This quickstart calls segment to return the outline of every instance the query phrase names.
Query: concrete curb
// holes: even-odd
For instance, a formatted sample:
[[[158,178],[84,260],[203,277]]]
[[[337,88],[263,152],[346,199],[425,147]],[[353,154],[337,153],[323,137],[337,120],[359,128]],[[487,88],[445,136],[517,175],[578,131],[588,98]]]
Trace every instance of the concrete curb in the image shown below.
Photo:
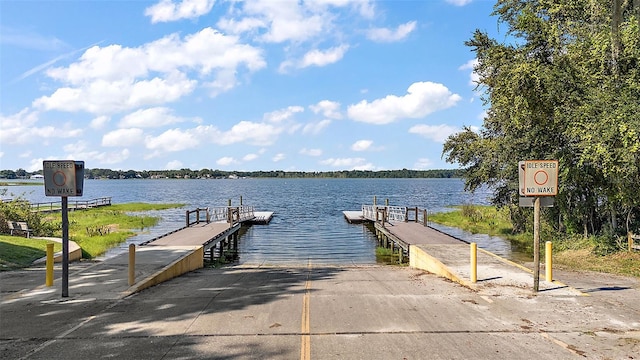
[[[69,262],[78,261],[82,258],[82,248],[73,241],[69,240]],[[62,243],[62,238],[44,237],[32,237],[32,239],[45,240]],[[62,263],[62,251],[54,253],[54,263]],[[46,256],[36,260],[31,264],[36,265],[46,264]]]
[[[475,291],[482,290],[485,283],[473,283],[466,275],[466,270],[461,271],[459,262],[452,267],[448,266],[435,256],[429,253],[418,245],[410,245],[410,267],[427,271],[439,276],[450,280]],[[491,256],[507,266],[500,277],[516,277],[512,279],[517,279],[519,275],[514,273],[508,276],[513,270],[509,270],[509,268],[517,269],[517,272],[529,274],[533,274],[533,271],[521,265],[483,249],[477,249],[482,253]],[[541,289],[540,292],[564,288],[583,296],[590,296],[557,280],[554,280],[548,284],[552,284],[554,288]],[[464,251],[468,251],[468,244],[462,245],[446,245],[449,247],[464,247]]]
[[[204,246],[199,246],[197,247],[193,247],[193,251],[185,255],[140,281],[137,282],[125,291],[120,293],[120,297],[124,298],[135,293],[169,280],[180,276],[191,271],[199,269],[204,267]]]

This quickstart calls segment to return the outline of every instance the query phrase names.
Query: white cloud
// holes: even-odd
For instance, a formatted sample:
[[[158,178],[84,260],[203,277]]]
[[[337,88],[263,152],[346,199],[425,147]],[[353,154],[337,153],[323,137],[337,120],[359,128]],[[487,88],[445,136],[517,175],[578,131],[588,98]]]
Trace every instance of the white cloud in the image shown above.
[[[447,138],[451,135],[461,130],[456,127],[448,125],[443,124],[435,126],[429,125],[421,124],[413,126],[409,129],[409,133],[417,134],[440,143],[444,143]]]
[[[367,38],[374,41],[379,42],[394,42],[402,40],[406,38],[409,34],[415,30],[417,23],[416,21],[411,21],[400,25],[394,30],[386,28],[374,28],[367,31]]]
[[[459,70],[471,70],[469,84],[474,86],[478,84],[479,80],[479,75],[475,72],[475,68],[478,64],[478,58],[470,60],[468,62],[463,65],[459,67]]]
[[[183,164],[181,161],[177,160],[171,160],[173,161],[169,161],[165,166],[165,170],[178,170],[183,168]]]
[[[314,157],[321,156],[323,152],[321,149],[310,149],[304,148],[300,150],[300,154]]]
[[[287,60],[282,62],[279,67],[279,72],[284,73],[288,72],[291,67],[300,69],[312,66],[323,67],[327,65],[335,63],[342,59],[349,47],[348,45],[340,45],[323,51],[316,49],[308,51],[300,60]]]
[[[278,162],[284,160],[286,157],[284,153],[277,153],[272,159],[273,162]]]
[[[277,139],[278,136],[284,129],[269,124],[249,122],[250,121],[242,121],[235,125],[228,131],[221,133],[217,136],[212,137],[212,141],[217,144],[223,145],[227,145],[235,143],[245,142],[252,145],[261,146],[265,146],[273,144]]]
[[[152,105],[158,105],[174,101],[193,91],[199,82],[212,89],[212,95],[227,90],[237,85],[236,75],[242,67],[251,72],[259,70],[266,66],[262,50],[252,46],[239,43],[238,37],[225,35],[211,28],[204,28],[199,32],[181,37],[176,33],[134,48],[112,45],[102,47],[94,46],[85,51],[78,60],[67,67],[50,68],[46,73],[48,76],[65,84],[50,95],[34,100],[33,106],[47,110],[82,111],[105,114]]]
[[[365,151],[371,149],[372,144],[373,146],[373,141],[371,140],[359,140],[352,144],[351,149],[354,151]]]
[[[88,85],[77,88],[65,87],[57,89],[51,96],[45,96],[35,99],[32,106],[46,110],[55,110],[71,112],[84,111],[92,113],[111,113],[144,106],[162,104],[174,101],[187,94],[192,92],[198,81],[187,79],[183,73],[176,73],[163,79],[157,77],[149,80],[107,82],[103,80],[97,80]]]
[[[444,85],[431,82],[416,82],[409,86],[407,94],[403,96],[389,95],[384,98],[375,100],[370,103],[364,100],[354,105],[350,105],[347,111],[349,118],[358,121],[375,124],[387,124],[405,118],[422,118],[436,111],[445,109],[454,106],[461,98],[459,95],[451,93]]]
[[[109,147],[124,147],[129,146],[140,143],[142,139],[143,134],[143,130],[138,128],[129,128],[127,129],[118,129],[107,133],[103,135],[101,145]]]
[[[308,106],[315,114],[321,113],[325,117],[332,119],[341,119],[342,115],[340,109],[340,104],[341,103],[327,100],[322,100],[316,104]]]
[[[184,120],[173,115],[171,109],[164,107],[153,107],[155,108],[141,109],[125,116],[121,119],[118,126],[122,128],[142,128],[159,127],[183,121]]]
[[[336,26],[336,20],[344,7],[351,7],[356,11],[348,15],[356,14],[366,19],[372,19],[375,15],[375,7],[372,0],[312,0],[308,1],[286,0],[275,1],[271,0],[252,0],[254,1],[239,2],[239,6],[232,11],[224,18],[218,21],[217,27],[228,33],[237,34],[246,32],[254,34],[259,41],[274,43],[291,42],[299,43],[330,34]]]
[[[322,132],[322,130],[323,130],[330,125],[332,121],[328,119],[325,119],[320,121],[316,123],[309,123],[305,125],[304,126],[302,130],[302,134],[307,134],[316,135]]]
[[[222,166],[226,166],[237,163],[237,161],[232,157],[222,157],[216,161],[216,164]]]
[[[342,59],[349,47],[348,45],[341,45],[336,47],[331,48],[324,51],[316,49],[308,52],[304,55],[303,59],[299,63],[298,67],[303,68],[311,66],[315,66],[322,67],[336,62]]]
[[[426,158],[421,158],[417,160],[417,161],[414,165],[414,169],[419,170],[426,170],[433,166],[433,162],[430,159]]]
[[[256,154],[248,154],[243,157],[243,161],[252,161],[258,158],[259,156]]]
[[[366,159],[362,158],[332,158],[320,161],[320,164],[335,167],[344,168],[342,169],[348,168],[352,170],[363,170],[369,168],[371,164],[366,164]]]
[[[0,115],[0,127],[2,130],[0,133],[0,143],[6,146],[8,144],[25,144],[34,139],[30,135],[30,130],[38,120],[38,112],[35,112],[27,108],[26,108],[17,113],[9,116]]]
[[[66,153],[65,158],[75,159],[85,161],[85,163],[100,164],[109,164],[107,165],[117,164],[129,158],[130,154],[129,150],[125,148],[121,150],[109,152],[102,152],[91,149],[92,144],[85,140],[82,140],[63,146],[63,149]]]
[[[60,139],[80,137],[84,131],[78,128],[69,122],[54,126],[45,126],[39,127],[35,125],[39,120],[39,112],[30,110],[28,107],[17,113],[9,116],[0,115],[0,127],[2,130],[0,133],[0,143],[5,145],[12,144],[17,144],[40,143],[43,139],[47,139],[62,138]]]
[[[446,2],[456,6],[464,6],[472,2],[474,0],[446,0]]]
[[[180,1],[164,0],[160,0],[159,2],[145,9],[145,16],[151,17],[151,23],[165,22],[169,22],[184,19],[194,19],[210,12],[216,0],[184,0]]]
[[[267,27],[267,23],[263,20],[258,18],[244,18],[239,20],[228,18],[224,18],[219,20],[217,24],[218,28],[223,30],[228,33],[235,34],[239,34],[252,31],[256,29],[263,28]]]
[[[244,16],[244,20],[237,21],[230,19],[225,19],[217,24],[224,30],[255,30],[259,27],[265,30],[258,39],[266,42],[275,43],[280,43],[288,41],[294,41],[298,42],[307,40],[321,34],[328,26],[331,18],[323,11],[312,11],[306,6],[306,2],[300,2],[296,0],[284,0],[280,1],[264,0],[242,2],[240,14]],[[239,22],[243,26],[236,26]]]
[[[264,115],[264,119],[269,122],[278,123],[282,122],[289,119],[297,113],[304,112],[304,108],[300,106],[289,106],[287,108],[271,112]]]
[[[103,128],[111,120],[110,117],[106,116],[98,116],[91,121],[89,126],[94,129],[99,130]]]
[[[197,147],[200,143],[200,137],[204,137],[207,132],[211,130],[211,127],[201,126],[197,127],[197,128],[184,131],[180,129],[170,129],[155,137],[148,135],[144,140],[146,148],[155,152],[149,156],[156,155],[160,153],[180,151]],[[202,132],[198,132],[199,128]]]

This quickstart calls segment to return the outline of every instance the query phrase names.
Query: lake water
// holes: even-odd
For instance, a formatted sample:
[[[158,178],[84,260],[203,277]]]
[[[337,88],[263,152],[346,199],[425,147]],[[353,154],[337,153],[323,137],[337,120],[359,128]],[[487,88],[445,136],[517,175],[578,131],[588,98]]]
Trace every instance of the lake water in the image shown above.
[[[208,207],[226,206],[230,198],[233,205],[238,205],[242,195],[244,205],[254,206],[256,211],[274,211],[274,217],[269,225],[256,225],[244,227],[239,238],[239,263],[279,264],[306,264],[308,260],[315,264],[372,264],[376,262],[375,253],[376,241],[374,233],[365,225],[347,223],[341,212],[347,210],[360,210],[363,204],[372,204],[375,195],[379,204],[383,204],[387,198],[390,205],[426,208],[429,212],[446,211],[451,206],[466,204],[488,204],[489,191],[483,191],[472,194],[464,192],[461,179],[261,179],[185,180],[176,179],[146,180],[84,180],[84,197],[69,198],[70,202],[74,200],[89,200],[102,197],[111,197],[113,203],[141,202],[158,203],[185,203],[186,207],[151,213],[163,218],[157,226],[129,239],[127,243],[108,252],[105,257],[126,251],[129,243],[139,243],[184,226],[185,220],[185,210]],[[501,239],[480,235],[473,235],[454,229],[438,227],[442,230],[463,239],[477,242],[480,247],[509,258],[518,257],[512,251],[510,243]],[[9,192],[23,197],[32,202],[60,201],[58,197],[44,197],[44,186],[11,186]]]

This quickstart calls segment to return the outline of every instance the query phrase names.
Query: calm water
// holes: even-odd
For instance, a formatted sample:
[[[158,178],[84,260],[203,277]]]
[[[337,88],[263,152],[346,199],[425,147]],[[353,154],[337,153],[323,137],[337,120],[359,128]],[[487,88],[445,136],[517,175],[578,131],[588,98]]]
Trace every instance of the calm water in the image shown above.
[[[246,179],[230,180],[165,180],[84,180],[84,197],[68,199],[88,200],[101,197],[111,197],[113,203],[141,202],[174,203],[188,204],[183,208],[152,213],[163,218],[159,225],[132,238],[126,243],[104,255],[110,256],[126,250],[129,243],[139,243],[184,226],[185,210],[200,207],[226,206],[230,198],[233,205],[238,205],[242,195],[244,204],[254,206],[257,211],[272,211],[276,214],[269,225],[254,225],[243,229],[239,242],[241,263],[279,264],[306,264],[309,260],[315,264],[371,264],[376,262],[375,255],[376,240],[374,234],[363,224],[347,224],[341,212],[345,210],[360,210],[362,204],[371,204],[375,195],[381,205],[388,199],[391,205],[426,208],[430,211],[446,211],[449,206],[465,204],[486,204],[489,192],[472,194],[463,192],[463,182],[459,179]],[[514,258],[510,244],[501,239],[467,234],[456,229],[440,228],[462,239],[477,241],[479,246],[509,258]],[[32,202],[60,201],[57,197],[44,197],[44,187],[21,186],[9,188],[10,193],[22,196]]]

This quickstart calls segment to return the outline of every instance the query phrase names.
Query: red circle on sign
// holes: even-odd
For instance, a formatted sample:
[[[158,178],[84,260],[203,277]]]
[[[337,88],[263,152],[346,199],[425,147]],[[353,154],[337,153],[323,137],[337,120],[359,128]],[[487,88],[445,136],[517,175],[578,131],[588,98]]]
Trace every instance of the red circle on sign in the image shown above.
[[[547,183],[549,177],[547,173],[541,169],[534,174],[534,180],[537,185],[543,185]]]
[[[66,175],[61,171],[56,171],[53,175],[53,181],[55,185],[60,187],[65,185],[66,183]]]

